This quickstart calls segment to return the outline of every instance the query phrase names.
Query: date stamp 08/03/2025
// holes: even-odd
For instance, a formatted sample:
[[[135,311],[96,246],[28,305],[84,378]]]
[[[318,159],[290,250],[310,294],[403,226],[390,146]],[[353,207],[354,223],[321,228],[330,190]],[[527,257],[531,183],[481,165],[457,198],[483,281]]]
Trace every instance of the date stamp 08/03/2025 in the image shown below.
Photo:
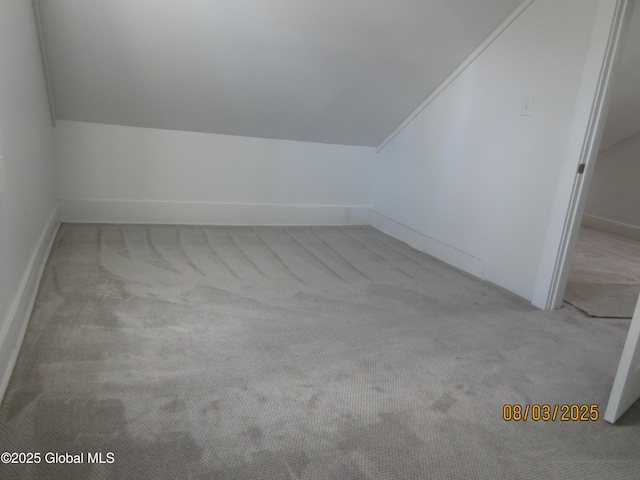
[[[599,404],[505,404],[503,407],[503,421],[557,421],[597,421],[600,417],[598,408]]]
[[[597,421],[600,417],[598,404],[504,404],[502,420],[507,421],[561,421],[566,422],[587,421]],[[50,464],[71,463],[81,464],[86,463],[104,463],[111,464],[115,462],[115,456],[113,452],[87,452],[72,454],[68,453],[48,452],[44,454],[31,452],[5,452],[0,455],[2,464],[20,463],[18,464],[31,463],[38,464],[42,462]]]

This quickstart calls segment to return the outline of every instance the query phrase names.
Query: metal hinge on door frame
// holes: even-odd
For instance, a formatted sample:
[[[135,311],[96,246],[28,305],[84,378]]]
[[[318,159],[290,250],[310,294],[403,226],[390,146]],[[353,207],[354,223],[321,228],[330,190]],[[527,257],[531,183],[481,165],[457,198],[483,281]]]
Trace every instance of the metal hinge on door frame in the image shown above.
[[[586,164],[582,163],[583,164],[579,164],[577,171],[578,174],[583,174],[585,170],[586,166]]]

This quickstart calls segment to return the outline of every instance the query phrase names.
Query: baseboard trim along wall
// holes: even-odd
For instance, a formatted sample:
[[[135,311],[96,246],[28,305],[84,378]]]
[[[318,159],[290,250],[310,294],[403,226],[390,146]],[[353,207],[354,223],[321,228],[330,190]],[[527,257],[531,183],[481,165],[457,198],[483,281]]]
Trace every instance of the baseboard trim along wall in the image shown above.
[[[229,225],[369,225],[370,206],[366,206],[242,204],[197,202],[90,200],[60,200],[60,218],[62,222],[79,223],[131,223],[154,224]]]
[[[411,246],[448,264],[464,271],[485,280],[484,264],[482,260],[474,256],[425,235],[372,210],[370,217],[371,218],[370,225],[377,229],[406,243]]]
[[[58,219],[58,208],[56,207],[51,213],[31,257],[24,274],[17,294],[9,310],[8,318],[3,322],[0,332],[0,372],[1,376],[0,391],[0,403],[4,395],[10,378],[24,337],[34,304],[40,281],[60,223]]]
[[[619,235],[636,240],[640,240],[640,227],[596,216],[584,214],[582,220],[581,225],[587,227]]]

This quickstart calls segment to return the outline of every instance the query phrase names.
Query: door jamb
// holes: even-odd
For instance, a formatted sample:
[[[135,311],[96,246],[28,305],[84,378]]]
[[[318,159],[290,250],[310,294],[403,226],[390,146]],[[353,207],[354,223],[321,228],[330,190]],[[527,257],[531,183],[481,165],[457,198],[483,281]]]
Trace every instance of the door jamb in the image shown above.
[[[601,28],[593,33],[592,42],[606,35],[607,41],[603,51],[595,53],[585,67],[585,75],[591,73],[593,69],[599,68],[598,80],[595,91],[581,85],[577,106],[591,102],[585,131],[584,125],[572,125],[571,134],[579,127],[583,131],[578,164],[570,163],[560,176],[557,194],[546,237],[539,269],[532,297],[532,304],[546,310],[561,308],[569,271],[571,258],[576,241],[591,179],[606,118],[613,74],[632,12],[633,0],[616,0],[612,20],[608,27],[608,32]],[[599,9],[597,15],[611,15],[611,11]],[[596,28],[604,24],[596,20]],[[565,186],[572,181],[570,190]]]

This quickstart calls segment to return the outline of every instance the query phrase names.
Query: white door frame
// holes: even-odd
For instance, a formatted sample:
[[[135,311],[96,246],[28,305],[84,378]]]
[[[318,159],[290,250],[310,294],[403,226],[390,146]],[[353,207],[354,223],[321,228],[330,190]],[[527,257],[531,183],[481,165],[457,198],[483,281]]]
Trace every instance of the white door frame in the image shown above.
[[[578,98],[564,158],[575,159],[566,162],[558,181],[556,197],[549,222],[538,273],[532,297],[532,304],[547,311],[561,307],[569,271],[571,258],[575,244],[606,118],[612,75],[620,55],[621,46],[632,12],[633,0],[600,0],[586,61],[578,91]]]

